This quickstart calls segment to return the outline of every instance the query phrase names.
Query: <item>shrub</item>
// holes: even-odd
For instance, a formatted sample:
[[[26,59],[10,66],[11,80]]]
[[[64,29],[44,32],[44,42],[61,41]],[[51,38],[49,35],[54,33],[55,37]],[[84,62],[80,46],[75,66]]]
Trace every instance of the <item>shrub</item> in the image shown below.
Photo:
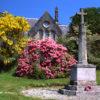
[[[28,38],[24,36],[24,33],[28,31],[29,31],[30,27],[30,26],[26,19],[22,17],[12,15],[12,14],[5,12],[1,13],[0,14],[0,66],[1,64],[0,69],[0,71],[8,70],[8,68],[9,70],[8,65],[11,66],[16,59],[19,54],[21,54],[21,52],[25,47],[27,43]]]
[[[28,42],[28,44],[27,48],[26,48],[21,56],[18,61],[18,66],[16,72],[17,75],[20,76],[33,76],[34,78],[34,73],[37,73],[34,71],[37,71],[38,77],[35,75],[36,78],[41,78],[39,73],[43,72],[44,74],[43,78],[45,75],[47,79],[48,78],[54,78],[61,75],[58,74],[67,73],[68,70],[70,70],[71,66],[76,63],[76,61],[72,56],[67,53],[68,52],[67,48],[66,48],[60,44],[58,44],[53,40],[49,38],[41,40],[33,41],[32,40]]]
[[[64,37],[59,37],[57,40],[57,42],[68,48],[69,53],[75,56],[76,60],[78,57],[78,49],[77,38],[68,36]]]
[[[96,34],[95,35],[89,36],[88,39],[88,61],[91,63],[96,65],[98,70],[99,68],[100,70],[100,36]]]
[[[88,58],[88,62],[92,64],[95,64],[97,67],[97,69],[100,69],[100,35],[96,34],[92,35],[87,35],[87,44]],[[77,60],[78,56],[78,47],[77,42],[78,42],[76,37],[72,37],[68,36],[66,37],[60,38],[62,37],[58,38],[58,43],[62,44],[68,48],[69,52],[69,53],[74,55]]]

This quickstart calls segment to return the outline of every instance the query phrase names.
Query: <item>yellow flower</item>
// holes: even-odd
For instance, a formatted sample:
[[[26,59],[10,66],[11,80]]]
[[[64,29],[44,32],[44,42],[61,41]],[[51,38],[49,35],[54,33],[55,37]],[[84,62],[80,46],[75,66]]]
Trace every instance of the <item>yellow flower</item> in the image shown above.
[[[13,45],[13,41],[9,40],[7,40],[7,42],[9,45]]]
[[[5,41],[5,45],[9,45],[11,52],[12,55],[12,49],[14,52],[21,53],[22,51],[25,47],[27,43],[27,39],[25,38],[24,37],[23,33],[27,31],[29,31],[30,27],[30,26],[26,19],[22,17],[16,16],[18,17],[11,15],[13,14],[6,13],[8,14],[4,14],[4,16],[0,17],[0,40],[1,38],[4,43]],[[1,48],[2,51],[3,49],[4,55],[2,54],[4,56],[8,56],[11,54],[9,53],[8,53],[6,48]],[[7,63],[6,59],[4,62]],[[5,53],[4,51],[5,49]]]
[[[0,37],[5,41],[7,41],[7,37],[4,35]]]

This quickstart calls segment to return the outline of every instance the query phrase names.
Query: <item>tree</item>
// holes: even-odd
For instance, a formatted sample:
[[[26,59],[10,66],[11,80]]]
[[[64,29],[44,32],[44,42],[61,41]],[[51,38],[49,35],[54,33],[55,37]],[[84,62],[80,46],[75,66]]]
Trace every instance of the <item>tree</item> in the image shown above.
[[[88,14],[85,16],[85,20],[86,24],[85,22],[87,28],[86,33],[87,31],[87,39],[88,55],[88,61],[91,63],[95,64],[97,67],[98,68],[100,68],[99,65],[100,67],[100,55],[99,57],[100,46],[98,45],[100,41],[99,42],[100,38],[100,7],[97,8],[93,7],[91,8],[85,8],[84,11]],[[70,34],[71,32],[70,36],[74,36],[75,37],[76,35],[76,38],[79,32],[78,29],[79,31],[80,20],[80,16],[76,14],[75,15],[71,17],[70,30]]]
[[[91,33],[93,34],[98,33],[96,34],[100,34],[100,7],[97,8],[93,7],[91,8],[85,8],[84,10],[87,14],[85,17],[86,27],[87,25],[88,33],[92,34]],[[70,29],[70,33],[78,33],[78,29],[80,22],[80,16],[76,14],[75,15],[71,17]]]
[[[2,12],[4,13],[0,13],[0,62],[4,63],[5,65],[9,63],[13,60],[14,60],[14,55],[16,54],[20,54],[24,47],[25,47],[27,40],[24,35],[24,32],[27,32],[30,28],[29,24],[28,23],[25,19],[25,18],[17,16],[13,16],[13,15],[7,12]]]

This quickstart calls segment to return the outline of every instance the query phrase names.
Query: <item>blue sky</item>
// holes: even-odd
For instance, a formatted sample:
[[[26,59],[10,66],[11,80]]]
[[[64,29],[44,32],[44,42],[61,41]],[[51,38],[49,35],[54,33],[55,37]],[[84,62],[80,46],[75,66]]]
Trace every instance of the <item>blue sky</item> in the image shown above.
[[[47,11],[52,15],[53,18],[54,14],[54,10],[57,5],[59,9],[59,22],[62,24],[68,24],[70,21],[70,17],[74,15],[75,13],[79,11],[80,8],[91,7],[100,7],[100,0],[0,0],[0,12],[4,11],[5,10],[15,15],[22,16],[29,18],[37,18],[41,17],[44,12]]]

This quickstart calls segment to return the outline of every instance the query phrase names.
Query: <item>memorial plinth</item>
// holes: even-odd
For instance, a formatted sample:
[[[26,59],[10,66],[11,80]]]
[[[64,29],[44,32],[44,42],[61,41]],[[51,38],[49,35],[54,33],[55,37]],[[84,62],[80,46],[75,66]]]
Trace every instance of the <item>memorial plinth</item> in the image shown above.
[[[85,64],[77,64],[73,66],[71,70],[71,74],[70,83],[72,85],[81,85],[79,86],[83,85],[81,86],[92,85],[96,85],[96,66],[91,64],[83,65]]]
[[[81,9],[79,15],[81,15],[81,22],[79,34],[78,45],[78,62],[77,64],[72,66],[71,73],[70,81],[70,85],[66,85],[64,89],[60,89],[59,92],[63,94],[69,95],[88,94],[88,93],[91,94],[95,94],[97,93],[96,78],[96,66],[91,64],[88,64],[87,59],[87,46],[86,35],[86,31],[84,23],[84,15],[86,15],[86,13],[84,13],[83,9]]]
[[[83,94],[81,95],[85,94],[96,95],[98,91],[97,92],[96,79],[96,66],[91,64],[83,65],[85,64],[77,64],[73,66],[71,70],[70,84],[65,86],[65,87],[64,89],[60,89],[59,91],[61,94],[70,95],[68,96],[73,95],[79,95]]]

